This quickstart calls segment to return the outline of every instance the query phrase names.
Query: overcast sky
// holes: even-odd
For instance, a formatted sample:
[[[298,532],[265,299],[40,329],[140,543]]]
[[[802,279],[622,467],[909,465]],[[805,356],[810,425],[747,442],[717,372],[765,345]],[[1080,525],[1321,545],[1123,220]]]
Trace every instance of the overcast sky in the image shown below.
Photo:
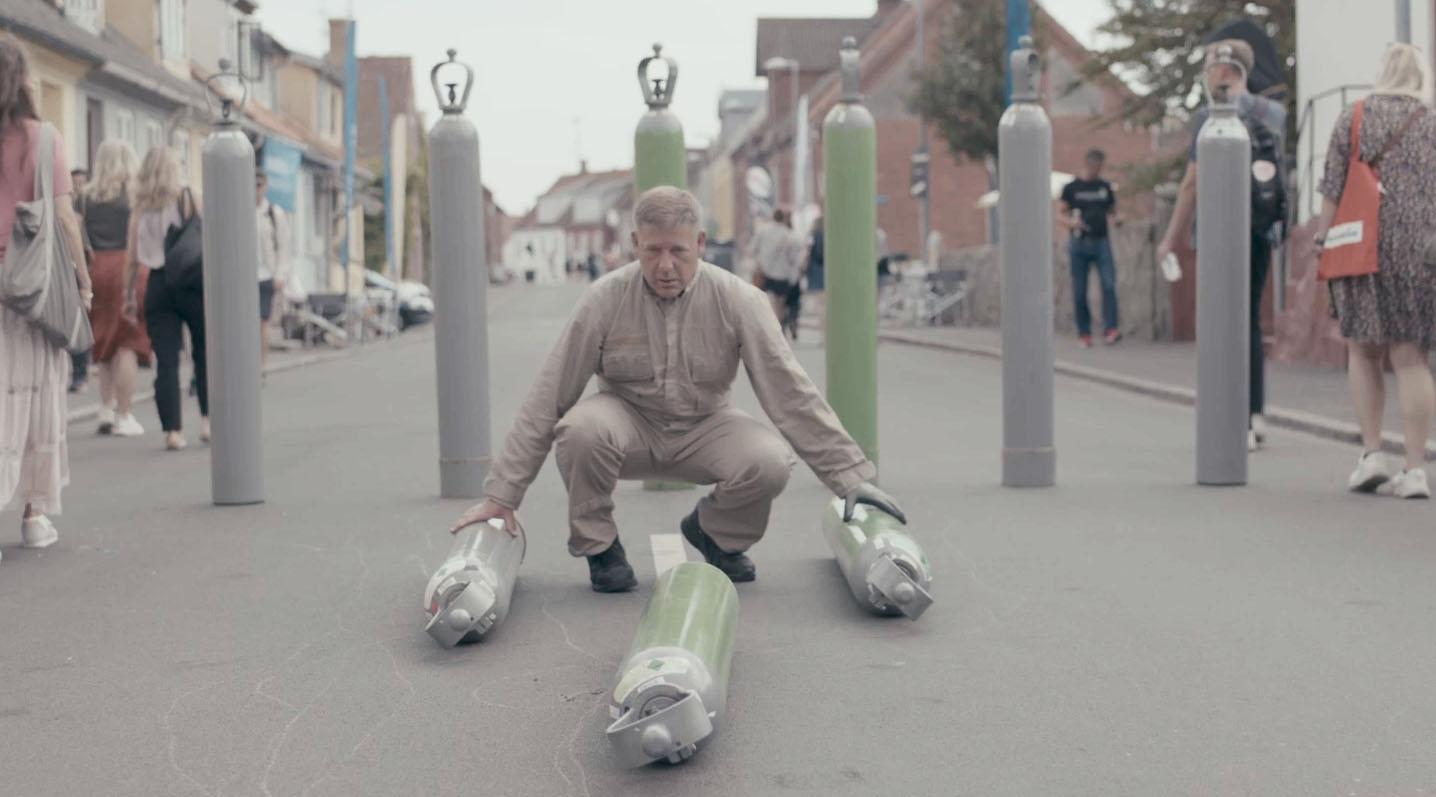
[[[357,21],[358,54],[413,56],[419,103],[432,124],[435,106],[427,72],[453,46],[476,71],[468,116],[479,126],[483,179],[509,213],[522,214],[560,174],[575,171],[581,153],[594,170],[630,167],[633,129],[644,108],[635,75],[636,64],[658,40],[679,63],[680,73],[673,110],[681,117],[690,146],[706,143],[717,131],[716,101],[723,88],[763,87],[765,80],[753,74],[756,19],[761,16],[870,16],[877,0],[260,0],[257,17],[266,30],[292,49],[321,57],[328,48],[327,18],[353,14]],[[1051,0],[1044,5],[1083,42],[1090,42],[1092,29],[1107,17],[1107,0]]]

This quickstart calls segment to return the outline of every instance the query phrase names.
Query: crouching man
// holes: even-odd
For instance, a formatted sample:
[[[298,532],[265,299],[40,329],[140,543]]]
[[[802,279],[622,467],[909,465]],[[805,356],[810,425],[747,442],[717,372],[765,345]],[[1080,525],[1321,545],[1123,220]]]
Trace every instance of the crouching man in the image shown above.
[[[906,521],[895,501],[870,483],[876,471],[796,360],[762,291],[701,258],[706,241],[699,204],[690,192],[662,186],[643,193],[635,207],[633,242],[638,259],[598,280],[586,291],[528,394],[485,484],[485,500],[466,511],[452,530],[499,517],[511,530],[519,527],[514,515],[552,446],[569,498],[569,553],[588,558],[593,590],[618,593],[637,585],[613,521],[613,492],[619,479],[674,479],[715,486],[679,524],[684,537],[735,582],[753,581],[756,569],[745,552],[765,534],[773,499],[785,488],[793,462],[787,445],[765,425],[732,405],[731,388],[741,361],[765,412],[795,451],[836,495],[845,497],[849,513],[858,502],[872,505]],[[599,378],[599,392],[580,400],[591,377]]]

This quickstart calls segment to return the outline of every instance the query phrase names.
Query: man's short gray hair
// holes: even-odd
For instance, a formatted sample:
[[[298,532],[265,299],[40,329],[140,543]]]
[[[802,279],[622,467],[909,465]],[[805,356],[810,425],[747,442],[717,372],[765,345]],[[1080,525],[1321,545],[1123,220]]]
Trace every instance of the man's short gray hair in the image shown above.
[[[702,212],[700,204],[693,194],[685,190],[669,186],[657,186],[646,191],[638,198],[634,211],[634,223],[636,228],[649,225],[665,230],[688,225],[699,227],[702,221]]]

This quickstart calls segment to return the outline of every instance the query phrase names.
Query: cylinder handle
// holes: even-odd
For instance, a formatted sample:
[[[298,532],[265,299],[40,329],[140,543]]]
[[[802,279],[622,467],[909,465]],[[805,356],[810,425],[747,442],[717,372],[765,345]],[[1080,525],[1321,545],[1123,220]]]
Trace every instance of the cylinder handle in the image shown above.
[[[1036,102],[1039,98],[1039,90],[1038,86],[1041,73],[1041,65],[1040,58],[1035,49],[1032,37],[1025,35],[1019,38],[1018,46],[1011,54],[1012,93],[1011,98],[1013,102]]]
[[[229,59],[221,58],[218,62],[218,71],[205,80],[205,99],[208,107],[218,124],[225,125],[237,124],[239,116],[247,102],[249,88],[247,82]],[[230,84],[237,85],[239,89],[237,99],[228,88]],[[217,101],[219,106],[217,112],[215,106]]]
[[[638,78],[645,102],[649,109],[657,111],[668,108],[672,101],[678,77],[678,65],[673,58],[662,55],[662,44],[656,43],[652,46],[653,54],[642,59],[638,65]],[[650,66],[655,60],[662,60],[667,66],[666,78],[649,79],[648,74]]]
[[[861,53],[857,46],[856,38],[852,36],[845,36],[842,41],[839,54],[842,89],[841,101],[847,103],[860,103],[862,99],[860,80],[860,73]]]
[[[448,59],[437,64],[431,69],[431,82],[439,107],[445,115],[459,114],[465,111],[474,82],[474,69],[467,64],[456,60],[457,49],[450,48],[446,51]],[[457,81],[444,83],[447,92],[441,89],[439,70],[451,65],[462,67],[464,71],[463,93],[459,95],[457,91],[459,85]]]

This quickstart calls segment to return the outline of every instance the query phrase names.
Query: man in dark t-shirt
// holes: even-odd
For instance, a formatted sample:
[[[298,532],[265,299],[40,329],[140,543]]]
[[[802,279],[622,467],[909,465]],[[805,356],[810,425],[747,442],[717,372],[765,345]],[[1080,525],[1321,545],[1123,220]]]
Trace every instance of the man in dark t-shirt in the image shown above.
[[[1066,185],[1060,197],[1058,222],[1070,232],[1068,248],[1076,323],[1081,344],[1084,348],[1092,346],[1091,319],[1087,293],[1088,277],[1092,265],[1096,265],[1102,290],[1102,305],[1104,329],[1103,340],[1110,345],[1120,340],[1114,259],[1108,238],[1109,222],[1116,223],[1116,202],[1111,184],[1100,177],[1106,156],[1099,148],[1087,152],[1084,164],[1084,174]]]

